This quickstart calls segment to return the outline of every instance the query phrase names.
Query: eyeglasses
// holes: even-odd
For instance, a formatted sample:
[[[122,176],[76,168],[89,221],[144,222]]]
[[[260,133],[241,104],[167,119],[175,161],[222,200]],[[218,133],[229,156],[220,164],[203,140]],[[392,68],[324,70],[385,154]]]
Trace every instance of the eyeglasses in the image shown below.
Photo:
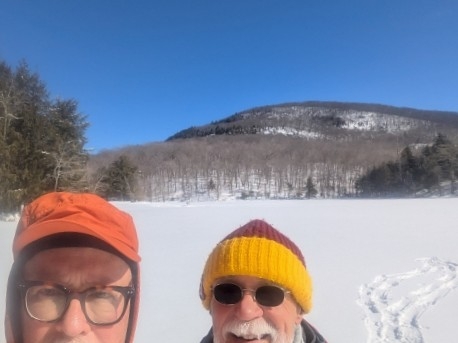
[[[260,306],[274,307],[280,305],[284,300],[286,293],[291,293],[277,286],[271,285],[267,285],[261,286],[254,290],[241,288],[239,285],[231,283],[223,283],[214,286],[212,291],[215,300],[224,305],[234,305],[241,301],[246,291],[253,293],[253,298]]]
[[[29,316],[37,320],[45,322],[51,322],[59,320],[65,313],[69,305],[72,298],[76,298],[80,301],[82,310],[88,322],[97,325],[111,325],[119,322],[125,313],[130,299],[135,295],[135,290],[133,286],[122,287],[120,286],[102,286],[89,288],[81,292],[74,292],[64,286],[54,283],[38,281],[25,281],[18,285],[23,297],[25,300],[25,307]]]

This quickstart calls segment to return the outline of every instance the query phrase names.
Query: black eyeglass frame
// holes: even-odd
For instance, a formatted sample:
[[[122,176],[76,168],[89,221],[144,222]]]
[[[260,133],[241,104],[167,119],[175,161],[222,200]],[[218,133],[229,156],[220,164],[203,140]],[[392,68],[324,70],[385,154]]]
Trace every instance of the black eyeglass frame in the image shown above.
[[[33,319],[43,322],[50,323],[59,321],[66,313],[71,299],[75,298],[79,300],[81,307],[87,321],[93,325],[102,326],[107,326],[116,324],[123,318],[126,312],[128,304],[135,295],[135,288],[133,285],[127,286],[101,286],[91,287],[79,292],[70,289],[58,283],[42,281],[29,280],[19,282],[17,285],[21,294],[26,313]],[[27,293],[30,288],[36,286],[41,286],[44,285],[54,287],[64,292],[66,296],[66,302],[62,313],[55,319],[47,321],[48,320],[43,320],[32,315],[29,310],[27,303]],[[86,309],[86,297],[89,292],[96,290],[102,290],[105,289],[112,289],[122,294],[125,300],[123,309],[119,318],[112,322],[102,323],[95,322],[88,317]]]
[[[287,294],[291,294],[291,291],[285,289],[277,285],[273,284],[268,284],[259,286],[255,289],[245,288],[242,287],[236,283],[232,282],[222,282],[212,286],[211,290],[214,299],[219,303],[226,306],[232,306],[237,304],[241,302],[246,292],[250,292],[255,302],[259,305],[265,307],[277,307],[283,303]],[[222,286],[235,286],[240,292],[238,300],[232,303],[224,302],[220,301],[215,295],[215,288]],[[267,303],[263,300],[259,301],[259,294],[257,298],[258,291],[263,288],[272,288],[281,291],[282,296],[281,301],[273,303]]]

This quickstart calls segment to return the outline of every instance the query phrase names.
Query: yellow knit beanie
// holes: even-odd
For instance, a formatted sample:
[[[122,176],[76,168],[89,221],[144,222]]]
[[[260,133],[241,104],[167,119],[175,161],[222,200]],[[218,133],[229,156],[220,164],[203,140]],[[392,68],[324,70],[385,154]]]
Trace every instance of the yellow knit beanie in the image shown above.
[[[209,310],[211,295],[211,288],[216,279],[223,277],[240,275],[257,277],[268,280],[283,287],[291,292],[297,302],[306,314],[310,311],[312,304],[312,280],[307,270],[304,258],[299,248],[287,237],[264,221],[260,220],[253,220],[226,236],[213,250],[206,261],[200,285],[200,297],[205,308]]]

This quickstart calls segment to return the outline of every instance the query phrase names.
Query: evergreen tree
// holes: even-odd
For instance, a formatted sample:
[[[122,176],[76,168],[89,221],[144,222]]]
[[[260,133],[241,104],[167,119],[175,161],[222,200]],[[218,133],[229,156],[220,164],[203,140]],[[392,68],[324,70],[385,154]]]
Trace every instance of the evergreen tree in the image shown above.
[[[131,163],[127,156],[122,155],[110,164],[110,165],[106,170],[106,175],[102,182],[105,184],[104,190],[102,194],[105,198],[115,200],[134,200],[134,196],[136,184],[136,176],[138,168]]]
[[[445,135],[439,133],[436,138],[431,148],[432,153],[429,157],[429,165],[435,166],[431,169],[433,169],[437,179],[437,183],[440,187],[440,183],[444,181],[450,181],[451,189],[451,193],[454,194],[454,185],[456,180],[456,176],[458,172],[457,168],[458,168],[457,156],[458,150],[452,143]]]
[[[399,163],[400,167],[400,176],[401,180],[402,188],[406,193],[414,192],[418,190],[422,187],[421,183],[422,173],[420,166],[419,158],[415,157],[411,151],[410,147],[407,147],[402,150]]]
[[[87,186],[85,182],[86,166],[88,155],[84,148],[85,140],[84,133],[88,126],[85,116],[80,115],[77,111],[77,103],[73,100],[57,100],[51,107],[46,117],[49,122],[51,129],[47,137],[47,145],[49,149],[46,153],[50,155],[54,167],[52,173],[48,177],[53,181],[53,190],[68,190],[83,189]]]
[[[2,61],[0,66],[0,158],[2,162],[0,168],[0,212],[17,211],[21,205],[46,192],[55,189],[62,189],[64,177],[62,159],[55,158],[62,153],[62,142],[67,142],[69,138],[78,143],[70,149],[66,149],[67,160],[84,155],[85,131],[87,124],[84,117],[77,112],[76,101],[51,101],[45,86],[37,74],[32,73],[25,62],[20,63],[14,71]],[[65,185],[73,189],[82,190],[82,185],[68,183]],[[85,169],[85,159],[80,159],[79,170]],[[75,163],[67,168],[76,171]]]
[[[305,193],[306,199],[315,198],[318,192],[317,191],[314,184],[311,176],[309,176],[306,181]]]

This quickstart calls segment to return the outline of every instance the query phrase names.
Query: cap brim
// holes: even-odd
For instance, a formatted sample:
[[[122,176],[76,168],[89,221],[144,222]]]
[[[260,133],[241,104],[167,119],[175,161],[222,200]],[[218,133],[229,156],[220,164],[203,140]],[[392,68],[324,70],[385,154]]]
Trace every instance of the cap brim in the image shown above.
[[[32,225],[15,240],[13,250],[18,252],[23,250],[28,245],[38,240],[55,234],[68,233],[78,233],[87,235],[98,239],[108,244],[124,256],[135,262],[139,262],[141,259],[137,252],[122,241],[113,236],[101,234],[100,230],[95,230],[85,226],[83,226],[73,222],[61,220],[55,220],[55,221],[36,224]]]

